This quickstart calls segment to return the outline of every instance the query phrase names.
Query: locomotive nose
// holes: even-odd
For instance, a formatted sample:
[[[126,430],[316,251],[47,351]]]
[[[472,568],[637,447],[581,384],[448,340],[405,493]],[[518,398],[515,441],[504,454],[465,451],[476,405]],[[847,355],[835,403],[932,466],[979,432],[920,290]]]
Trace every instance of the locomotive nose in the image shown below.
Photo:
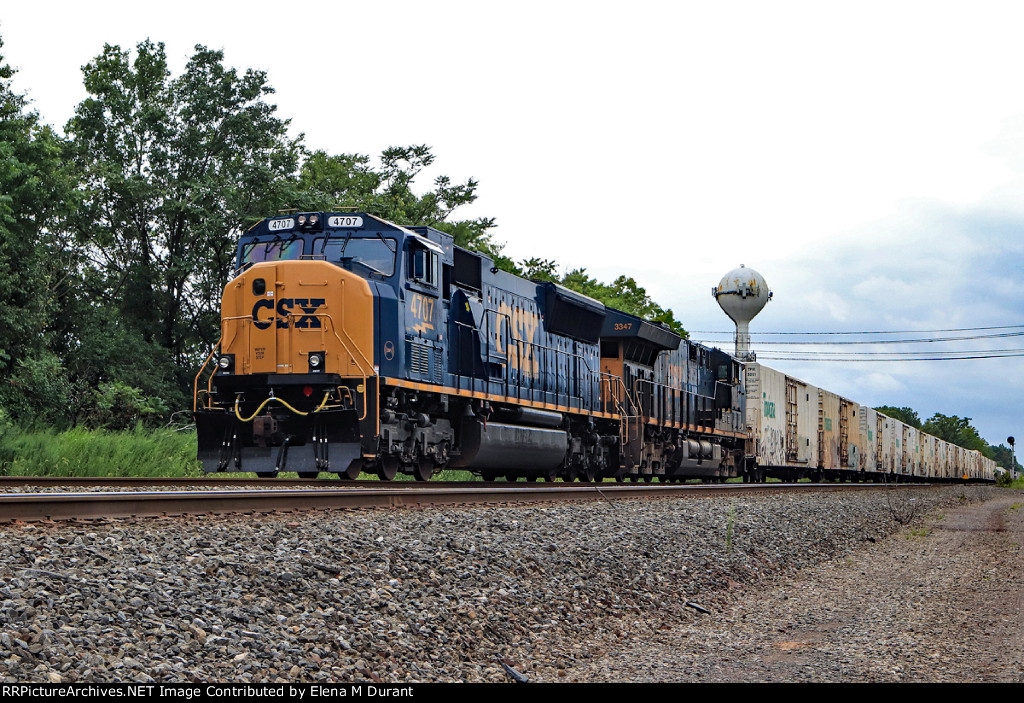
[[[323,261],[279,261],[256,263],[226,286],[223,297],[222,338],[205,405],[196,410],[199,456],[207,471],[239,470],[271,475],[284,470],[298,471],[302,476],[314,476],[320,471],[344,471],[362,455],[360,423],[376,421],[374,333],[374,298],[368,282],[352,273]]]
[[[352,273],[323,261],[281,261],[256,263],[226,287],[223,299],[222,352],[235,355],[234,374],[336,374],[344,378],[368,377],[374,374],[373,325],[373,295],[367,281]]]

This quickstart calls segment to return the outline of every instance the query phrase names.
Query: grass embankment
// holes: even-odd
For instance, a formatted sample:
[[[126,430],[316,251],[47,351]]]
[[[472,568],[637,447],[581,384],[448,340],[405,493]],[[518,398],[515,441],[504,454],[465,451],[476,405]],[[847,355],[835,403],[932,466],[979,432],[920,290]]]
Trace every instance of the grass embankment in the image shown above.
[[[196,453],[195,432],[137,428],[132,431],[87,430],[82,427],[60,432],[51,429],[23,430],[7,424],[0,427],[0,475],[14,476],[103,477],[117,476],[136,477],[198,477],[203,475]],[[451,481],[480,480],[468,472],[447,470],[436,476],[434,480]],[[280,477],[297,478],[295,472],[282,472]],[[254,477],[256,474],[232,474],[233,477]],[[395,480],[412,480],[412,476],[400,475]],[[360,478],[373,479],[377,476],[363,473]],[[319,478],[333,478],[334,474],[322,473]],[[227,473],[212,475],[226,477]]]
[[[153,430],[138,428],[133,431],[90,430],[78,428],[60,432],[48,429],[24,430],[9,427],[0,436],[0,475],[19,476],[118,476],[193,477],[200,475],[194,433],[163,429]]]

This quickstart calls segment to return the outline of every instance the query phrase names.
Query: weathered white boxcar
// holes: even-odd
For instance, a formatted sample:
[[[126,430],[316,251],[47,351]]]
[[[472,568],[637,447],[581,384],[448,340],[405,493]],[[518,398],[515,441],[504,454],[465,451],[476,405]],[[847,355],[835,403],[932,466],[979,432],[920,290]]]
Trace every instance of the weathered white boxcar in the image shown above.
[[[824,389],[819,389],[819,465],[823,470],[826,478],[852,479],[859,467],[862,448],[857,420],[857,405],[851,401]]]
[[[819,464],[818,435],[818,403],[819,389],[771,368],[755,363],[747,363],[745,367],[745,382],[747,398],[747,427],[754,443],[754,455],[758,466],[769,469],[772,474],[791,479],[813,475]]]
[[[866,474],[872,474],[878,472],[881,467],[881,433],[879,429],[879,413],[869,406],[857,406],[859,439],[861,449],[859,457],[859,471]]]

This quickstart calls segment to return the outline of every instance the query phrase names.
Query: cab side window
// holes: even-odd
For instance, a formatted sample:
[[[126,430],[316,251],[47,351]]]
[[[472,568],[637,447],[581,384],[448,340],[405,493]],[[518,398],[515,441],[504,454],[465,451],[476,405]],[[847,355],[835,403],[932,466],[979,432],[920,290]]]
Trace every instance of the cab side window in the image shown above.
[[[410,248],[410,259],[409,274],[411,279],[423,285],[437,287],[438,283],[438,256],[434,251],[413,243]]]

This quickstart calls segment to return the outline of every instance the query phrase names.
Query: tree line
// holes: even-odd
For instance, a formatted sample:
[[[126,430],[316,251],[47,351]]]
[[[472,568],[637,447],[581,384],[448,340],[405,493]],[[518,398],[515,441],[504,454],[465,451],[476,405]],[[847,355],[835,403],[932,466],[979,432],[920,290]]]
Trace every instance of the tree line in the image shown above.
[[[669,309],[662,308],[629,276],[604,284],[580,268],[561,274],[555,261],[533,258],[518,263],[505,256],[493,235],[494,218],[456,219],[456,209],[477,199],[478,181],[437,176],[426,191],[418,191],[416,177],[436,159],[429,146],[388,147],[374,160],[367,155],[307,149],[303,136],[290,136],[290,121],[277,113],[265,72],[227,67],[222,52],[197,45],[180,76],[170,74],[164,45],[146,40],[130,51],[109,44],[82,69],[86,95],[60,133],[42,122],[25,97],[12,89],[13,70],[0,53],[0,326],[0,424],[128,428],[141,421],[153,424],[188,418],[192,378],[219,336],[219,298],[232,273],[236,237],[255,221],[286,208],[314,211],[353,207],[399,223],[430,225],[453,235],[456,244],[485,253],[506,271],[560,283],[616,307],[686,333]]]

